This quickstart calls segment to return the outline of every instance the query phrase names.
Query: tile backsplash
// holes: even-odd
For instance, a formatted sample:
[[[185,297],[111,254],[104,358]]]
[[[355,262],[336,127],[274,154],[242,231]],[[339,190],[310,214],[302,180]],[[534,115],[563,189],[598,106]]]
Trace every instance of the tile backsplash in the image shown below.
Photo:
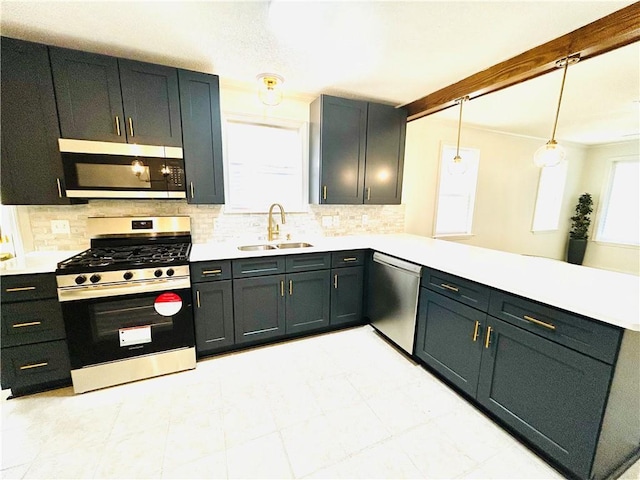
[[[24,241],[29,250],[76,250],[89,248],[90,236],[87,231],[87,217],[106,216],[150,216],[187,215],[191,217],[191,227],[194,244],[215,241],[245,240],[250,241],[265,240],[267,230],[267,214],[227,214],[221,205],[188,205],[185,200],[154,201],[150,200],[91,200],[88,204],[65,206],[31,206],[19,207]],[[281,228],[281,239],[289,233],[293,239],[308,237],[388,233],[402,233],[404,229],[404,205],[310,205],[307,213],[286,213],[286,222]],[[65,220],[69,222],[70,234],[53,234],[50,220]]]

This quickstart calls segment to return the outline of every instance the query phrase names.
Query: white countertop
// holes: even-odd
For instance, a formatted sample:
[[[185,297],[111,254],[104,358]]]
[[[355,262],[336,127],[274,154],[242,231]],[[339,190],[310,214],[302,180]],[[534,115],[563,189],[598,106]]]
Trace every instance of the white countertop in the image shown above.
[[[0,276],[9,275],[27,274],[46,273],[50,273],[55,271],[57,267],[57,263],[66,259],[80,252],[76,250],[72,251],[48,251],[30,252],[23,256],[0,262]]]
[[[237,249],[238,243],[219,243],[193,244],[190,261],[199,261],[229,259],[366,248],[389,254],[421,265],[430,267],[512,293],[630,330],[640,331],[640,277],[632,275],[575,265],[552,259],[520,255],[418,236],[405,234],[343,237],[331,237],[303,240],[315,245],[309,248],[259,251],[241,251]],[[240,244],[258,244],[267,242],[253,241]]]

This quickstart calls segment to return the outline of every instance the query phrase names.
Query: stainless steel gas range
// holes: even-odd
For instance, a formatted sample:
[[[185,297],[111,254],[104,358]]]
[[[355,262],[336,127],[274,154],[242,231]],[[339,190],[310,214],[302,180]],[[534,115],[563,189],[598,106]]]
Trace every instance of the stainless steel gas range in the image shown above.
[[[94,217],[88,219],[88,229],[92,236],[91,248],[58,264],[56,272],[58,295],[62,308],[71,363],[71,373],[74,391],[79,393],[159,375],[195,368],[196,360],[189,266],[188,262],[191,246],[190,217]]]

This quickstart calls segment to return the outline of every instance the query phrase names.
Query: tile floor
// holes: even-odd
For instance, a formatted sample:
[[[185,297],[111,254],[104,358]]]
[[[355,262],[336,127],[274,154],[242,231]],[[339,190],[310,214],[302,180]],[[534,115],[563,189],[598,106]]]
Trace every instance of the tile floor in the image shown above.
[[[74,396],[71,387],[16,399],[2,401],[2,478],[276,478],[374,478],[555,479],[563,477],[422,368],[412,363],[381,339],[369,326],[337,332],[201,361],[195,370]],[[623,478],[639,478],[640,467],[637,463]]]

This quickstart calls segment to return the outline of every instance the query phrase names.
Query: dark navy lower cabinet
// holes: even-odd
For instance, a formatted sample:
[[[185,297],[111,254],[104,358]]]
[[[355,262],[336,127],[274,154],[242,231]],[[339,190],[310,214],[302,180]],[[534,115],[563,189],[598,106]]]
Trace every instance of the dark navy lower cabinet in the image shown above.
[[[358,265],[357,267],[335,268],[331,270],[331,314],[330,325],[338,325],[356,323],[362,320],[363,312],[364,267]]]
[[[488,334],[483,352],[477,399],[484,407],[559,463],[582,478],[589,478],[612,373],[611,366],[502,321],[490,317],[487,328]]]
[[[194,283],[193,288],[194,320],[195,324],[196,346],[197,354],[200,356],[215,353],[228,348],[234,345],[234,329],[232,283],[230,279],[222,281],[210,281],[199,283]]]
[[[485,313],[431,291],[425,288],[421,289],[415,354],[448,380],[470,396],[475,397],[477,388],[483,347],[483,333],[487,317]]]
[[[285,335],[285,275],[270,275],[248,278],[234,279],[233,284],[234,308],[235,339],[237,345]]]
[[[329,270],[320,270],[286,275],[285,295],[286,301],[286,334],[297,333],[309,331],[329,326],[330,305]]]

